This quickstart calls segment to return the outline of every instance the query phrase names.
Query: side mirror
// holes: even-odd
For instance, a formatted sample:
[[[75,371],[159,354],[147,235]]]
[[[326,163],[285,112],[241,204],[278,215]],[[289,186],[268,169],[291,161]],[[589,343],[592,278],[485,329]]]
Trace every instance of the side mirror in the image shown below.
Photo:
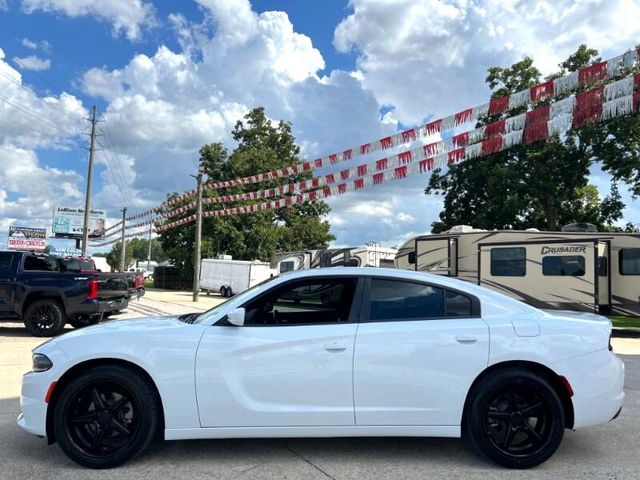
[[[236,308],[227,314],[227,318],[230,323],[235,326],[243,326],[245,319],[245,308]]]

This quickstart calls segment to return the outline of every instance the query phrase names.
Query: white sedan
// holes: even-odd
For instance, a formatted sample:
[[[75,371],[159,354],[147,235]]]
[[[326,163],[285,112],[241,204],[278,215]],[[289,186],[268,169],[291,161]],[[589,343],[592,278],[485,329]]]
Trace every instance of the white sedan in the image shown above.
[[[218,438],[282,437],[399,436],[468,437],[476,448],[501,465],[514,468],[534,467],[549,458],[559,446],[565,430],[606,423],[618,416],[623,400],[624,366],[610,348],[611,323],[600,315],[542,311],[486,289],[441,276],[403,270],[343,268],[301,271],[273,278],[200,315],[115,321],[67,333],[33,350],[33,371],[24,375],[18,424],[26,431],[57,442],[70,459],[92,468],[116,467],[144,449],[155,436],[168,440]]]

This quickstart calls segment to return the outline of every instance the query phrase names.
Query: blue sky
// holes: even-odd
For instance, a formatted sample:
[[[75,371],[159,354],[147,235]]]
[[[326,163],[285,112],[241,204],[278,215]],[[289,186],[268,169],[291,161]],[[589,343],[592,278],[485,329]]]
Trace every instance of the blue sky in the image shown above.
[[[305,157],[311,158],[378,138],[436,115],[445,115],[486,101],[489,93],[484,81],[487,66],[509,64],[529,54],[546,74],[582,42],[600,50],[604,58],[617,55],[636,43],[640,29],[640,5],[624,0],[604,0],[588,6],[578,0],[558,0],[555,11],[544,0],[523,0],[514,8],[509,0],[486,2],[479,0],[189,0],[177,1],[143,0],[0,0],[0,117],[0,221],[0,245],[9,225],[49,226],[53,205],[81,205],[87,164],[86,147],[88,123],[82,119],[95,103],[103,120],[94,180],[94,207],[107,209],[112,222],[124,203],[134,212],[158,205],[168,191],[191,189],[190,174],[195,168],[199,146],[219,140],[233,148],[230,132],[235,122],[251,108],[262,104],[272,118],[290,120]],[[441,199],[422,195],[425,178],[419,178],[331,200],[331,221],[340,246],[372,240],[395,246],[410,236],[427,232],[441,207]],[[628,205],[625,220],[640,222],[640,206],[621,188]],[[609,178],[595,170],[592,181],[606,194]]]

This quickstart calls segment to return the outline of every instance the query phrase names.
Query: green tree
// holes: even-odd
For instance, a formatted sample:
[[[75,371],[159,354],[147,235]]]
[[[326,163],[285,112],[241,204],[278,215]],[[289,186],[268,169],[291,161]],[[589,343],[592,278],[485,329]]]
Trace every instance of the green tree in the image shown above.
[[[221,254],[229,254],[235,259],[268,261],[275,252],[325,247],[335,238],[330,232],[330,224],[322,218],[331,211],[325,202],[317,201],[273,210],[220,218],[204,218],[203,223],[202,258],[211,258]],[[200,150],[200,158],[208,181],[216,181],[252,175],[298,163],[300,150],[296,143],[289,123],[282,121],[275,123],[268,119],[263,108],[255,108],[236,124],[232,134],[237,146],[230,156],[223,144],[215,143],[203,146]],[[195,225],[192,223],[168,230],[162,233],[160,238],[166,255],[187,272],[192,272]],[[252,186],[231,187],[221,191],[204,191],[204,197],[233,194],[272,187],[312,177],[309,171],[298,175]],[[205,205],[205,210],[224,208],[219,204]],[[224,204],[227,208],[242,205],[242,202]]]
[[[612,175],[613,181],[624,181],[637,196],[640,192],[640,120],[632,116],[571,130],[566,136],[550,138],[544,142],[516,146],[508,150],[451,166],[447,171],[435,171],[425,190],[426,194],[436,193],[444,196],[444,207],[437,222],[432,223],[433,233],[441,232],[458,224],[467,224],[486,229],[519,229],[531,227],[547,230],[557,230],[564,224],[582,221],[593,223],[600,229],[608,229],[621,217],[624,206],[614,182],[609,197],[601,199],[595,186],[587,183],[591,169],[599,161],[604,171]],[[495,97],[502,97],[540,83],[540,73],[529,57],[507,68],[493,67],[488,70],[487,82]],[[598,52],[583,45],[559,66],[561,70],[547,78],[551,79],[599,61]],[[498,120],[503,116],[521,113],[522,108],[497,116],[490,116],[480,119],[479,126]]]
[[[148,239],[142,238],[133,238],[126,241],[125,259],[128,266],[137,261],[146,261],[148,256],[148,249],[149,243]],[[121,250],[121,242],[117,241],[113,246],[111,251],[107,254],[97,254],[93,256],[105,256],[109,265],[115,270],[119,270],[120,266]],[[163,262],[168,258],[164,252],[160,240],[156,238],[151,240],[151,260],[157,262]]]
[[[107,262],[113,271],[120,271],[120,264],[121,256],[122,242],[118,240],[113,246],[111,251],[107,254],[106,258]],[[126,248],[125,253],[125,266],[127,269],[129,265],[131,265],[134,259],[130,248]]]

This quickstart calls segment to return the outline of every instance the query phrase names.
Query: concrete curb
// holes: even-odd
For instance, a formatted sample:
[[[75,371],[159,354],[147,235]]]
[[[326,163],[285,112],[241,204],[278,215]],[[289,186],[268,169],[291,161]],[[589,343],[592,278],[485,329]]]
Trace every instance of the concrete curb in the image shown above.
[[[616,338],[640,338],[640,329],[630,328],[613,328],[612,336]]]

